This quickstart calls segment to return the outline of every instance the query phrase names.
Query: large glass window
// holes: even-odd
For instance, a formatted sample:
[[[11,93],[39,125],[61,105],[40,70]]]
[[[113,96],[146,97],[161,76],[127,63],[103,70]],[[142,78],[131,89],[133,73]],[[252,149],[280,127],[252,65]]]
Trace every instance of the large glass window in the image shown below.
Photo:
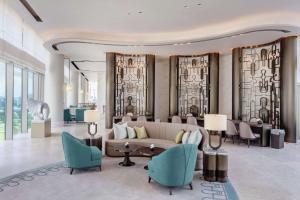
[[[4,140],[5,138],[5,130],[6,112],[6,63],[2,60],[0,60],[0,140]]]
[[[34,99],[34,73],[30,71],[28,71],[28,95],[27,93],[28,97],[28,100],[30,100]],[[31,127],[32,115],[28,110],[27,120],[27,124],[29,130]]]
[[[14,84],[13,109],[13,134],[16,134],[21,133],[22,115],[22,69],[18,67],[14,67]]]

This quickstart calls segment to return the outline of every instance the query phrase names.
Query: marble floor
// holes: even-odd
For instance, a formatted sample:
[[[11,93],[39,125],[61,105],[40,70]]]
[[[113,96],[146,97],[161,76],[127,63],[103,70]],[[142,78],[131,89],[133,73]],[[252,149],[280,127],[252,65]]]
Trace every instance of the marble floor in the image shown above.
[[[233,185],[236,189],[239,195],[241,200],[295,200],[300,199],[300,144],[285,144],[285,148],[280,150],[253,146],[249,148],[245,145],[232,144],[229,140],[222,147],[228,151],[230,156],[229,161],[229,177]],[[80,138],[87,137],[87,127],[83,124],[74,124],[52,129],[53,134],[52,137],[39,139],[31,139],[28,134],[24,134],[17,137],[12,141],[0,141],[0,178],[6,177],[13,174],[63,160],[63,154],[60,135],[61,131],[67,131]],[[99,132],[103,133],[109,131],[102,128]]]

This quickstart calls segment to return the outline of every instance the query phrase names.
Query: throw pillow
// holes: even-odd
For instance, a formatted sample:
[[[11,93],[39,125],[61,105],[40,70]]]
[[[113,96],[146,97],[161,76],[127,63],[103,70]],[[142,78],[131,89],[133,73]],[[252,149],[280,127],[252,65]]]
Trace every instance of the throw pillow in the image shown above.
[[[198,146],[200,143],[202,139],[202,135],[200,131],[199,130],[199,129],[196,130],[190,133],[190,135],[188,139],[188,144],[194,144]]]
[[[127,138],[127,123],[122,123],[124,124],[119,125],[121,124],[113,124],[114,135],[114,139],[119,140],[119,139],[123,139]]]
[[[178,144],[182,142],[182,138],[185,131],[182,129],[181,130],[177,132],[175,140],[175,143]]]
[[[136,133],[134,129],[135,128],[129,127],[127,127],[127,132],[129,140],[130,139],[136,138]]]
[[[146,129],[143,127],[134,127],[135,132],[136,132],[138,140],[139,139],[143,139],[148,138],[148,136],[146,132]]]
[[[190,135],[190,133],[191,132],[187,131],[183,134],[182,141],[183,144],[187,144],[188,143],[188,139]]]

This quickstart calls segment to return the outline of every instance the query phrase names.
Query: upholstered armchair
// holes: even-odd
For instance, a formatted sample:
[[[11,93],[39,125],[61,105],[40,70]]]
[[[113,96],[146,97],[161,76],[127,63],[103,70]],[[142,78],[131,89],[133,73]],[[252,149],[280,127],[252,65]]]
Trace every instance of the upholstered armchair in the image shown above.
[[[132,120],[131,116],[127,115],[126,115],[122,117],[122,121],[120,122],[128,122],[132,121]]]
[[[86,109],[82,108],[77,108],[76,111],[76,122],[84,122],[84,113]]]
[[[146,122],[147,120],[146,116],[138,116],[137,119],[137,121],[142,122]]]
[[[65,159],[65,161],[67,165],[70,169],[70,174],[72,174],[74,169],[79,169],[95,167],[99,167],[99,168],[101,172],[101,164],[102,154],[100,150],[96,147],[92,146],[87,146],[84,141],[81,140],[76,138],[70,134],[66,132],[62,132],[62,141]]]
[[[193,189],[192,184],[196,162],[197,154],[197,146],[193,144],[183,144],[169,149],[157,156],[153,157],[151,161],[149,161],[148,166],[149,184],[152,179],[162,185],[169,187],[170,196],[172,193],[172,188],[180,186],[189,185],[191,190]]]
[[[65,122],[69,123],[72,119],[70,111],[70,109],[64,109],[64,122]]]
[[[248,142],[248,149],[250,145],[250,140],[259,140],[260,138],[260,134],[256,134],[252,132],[250,125],[244,122],[240,122],[239,127],[240,135],[240,139],[245,140],[249,141]]]
[[[234,138],[239,136],[238,130],[237,130],[235,125],[231,120],[227,120],[227,129],[225,133],[225,135],[224,142],[225,142],[227,138],[231,138],[234,145]]]

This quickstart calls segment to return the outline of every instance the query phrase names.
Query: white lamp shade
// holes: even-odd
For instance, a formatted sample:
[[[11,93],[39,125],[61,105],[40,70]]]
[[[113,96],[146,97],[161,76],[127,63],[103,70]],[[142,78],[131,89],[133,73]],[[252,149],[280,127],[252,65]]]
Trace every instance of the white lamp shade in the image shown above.
[[[204,117],[204,127],[206,130],[217,131],[223,131],[227,130],[227,117],[226,115],[212,114],[206,114]]]
[[[86,110],[84,113],[84,121],[87,122],[96,122],[100,121],[100,112],[96,110]]]

